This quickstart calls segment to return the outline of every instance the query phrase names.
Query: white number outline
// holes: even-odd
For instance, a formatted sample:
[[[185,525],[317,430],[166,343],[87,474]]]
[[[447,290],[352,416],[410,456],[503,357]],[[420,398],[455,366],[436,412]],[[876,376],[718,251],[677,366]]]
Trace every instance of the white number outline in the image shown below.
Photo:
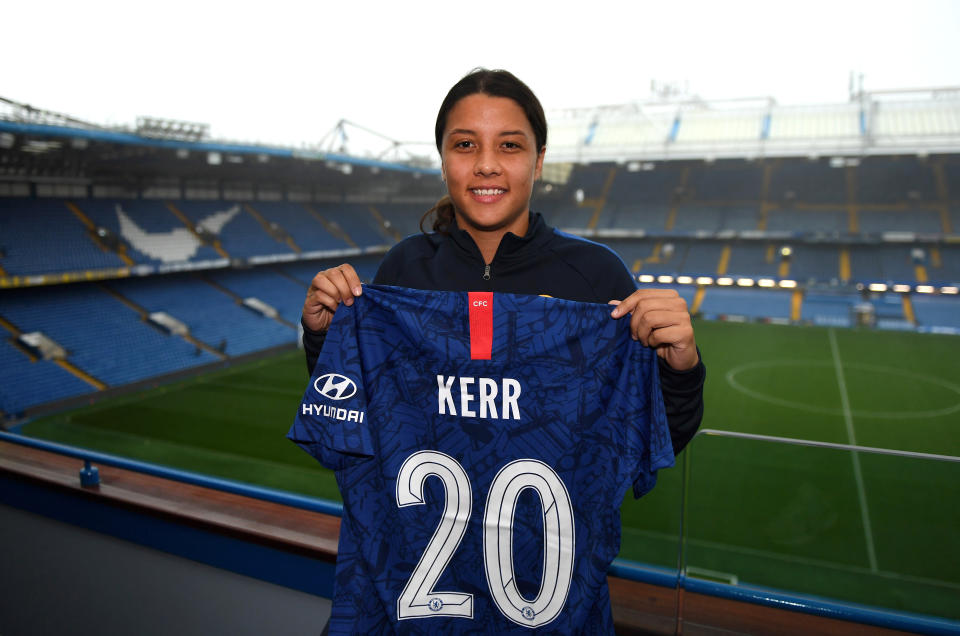
[[[554,620],[565,606],[572,580],[575,545],[575,523],[569,492],[553,468],[539,460],[525,459],[511,462],[500,469],[489,487],[483,530],[483,556],[486,578],[494,602],[503,615],[513,622],[528,628],[540,627]],[[434,592],[433,588],[452,558],[464,537],[472,510],[472,492],[468,474],[455,459],[439,451],[417,451],[404,461],[398,474],[396,492],[398,507],[424,505],[423,486],[429,476],[439,477],[445,489],[444,514],[397,601],[398,620],[434,617],[473,618],[473,595],[454,592]],[[541,586],[534,599],[528,600],[521,595],[514,579],[513,548],[513,520],[520,494],[527,489],[533,489],[539,495],[543,517],[544,547]]]
[[[531,628],[539,627],[552,621],[559,615],[565,605],[572,581],[575,549],[575,531],[572,504],[567,489],[555,471],[548,465],[537,460],[526,459],[513,461],[501,468],[491,484],[486,502],[484,522],[484,564],[489,588],[497,606],[506,618],[520,625]],[[540,589],[531,601],[523,597],[516,585],[513,558],[513,520],[520,494],[527,489],[532,489],[539,495],[543,517],[543,566]]]
[[[436,592],[432,589],[450,561],[463,538],[472,509],[472,492],[468,475],[457,461],[448,455],[435,451],[419,451],[409,456],[404,462],[398,474],[396,492],[398,507],[424,505],[423,486],[430,475],[440,478],[445,488],[444,514],[399,597],[397,603],[398,620],[417,618],[446,616],[473,618],[473,595],[454,592]]]

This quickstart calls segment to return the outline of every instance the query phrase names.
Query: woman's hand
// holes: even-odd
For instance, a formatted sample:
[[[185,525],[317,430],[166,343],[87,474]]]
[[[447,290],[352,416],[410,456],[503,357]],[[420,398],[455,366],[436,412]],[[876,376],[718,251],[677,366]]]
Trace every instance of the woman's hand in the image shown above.
[[[680,371],[691,369],[699,362],[694,333],[686,302],[674,289],[640,289],[621,301],[613,300],[609,303],[616,306],[611,315],[615,320],[631,313],[630,326],[632,337],[646,346],[657,349],[657,353],[672,369]]]
[[[332,321],[334,313],[341,302],[349,306],[353,304],[353,298],[362,294],[361,282],[354,268],[348,264],[343,264],[336,267],[322,271],[316,274],[307,293],[302,312],[304,326],[313,331],[327,331]]]

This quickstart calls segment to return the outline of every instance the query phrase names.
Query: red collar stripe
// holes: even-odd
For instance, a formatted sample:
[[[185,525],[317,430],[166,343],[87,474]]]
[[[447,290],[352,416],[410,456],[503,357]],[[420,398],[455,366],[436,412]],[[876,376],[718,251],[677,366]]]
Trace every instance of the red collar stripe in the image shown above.
[[[471,359],[478,360],[490,360],[492,351],[493,329],[493,292],[468,292],[469,306],[470,335],[471,345]]]

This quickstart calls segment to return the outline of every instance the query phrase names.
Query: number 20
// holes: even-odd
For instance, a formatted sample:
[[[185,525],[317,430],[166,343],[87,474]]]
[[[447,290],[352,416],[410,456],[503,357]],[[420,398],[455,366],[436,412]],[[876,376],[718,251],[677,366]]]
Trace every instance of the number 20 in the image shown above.
[[[548,623],[558,616],[564,607],[572,579],[575,534],[573,513],[568,490],[551,466],[537,460],[523,459],[506,464],[493,479],[488,492],[483,525],[483,557],[488,586],[495,604],[508,620],[533,629]],[[423,486],[429,476],[439,477],[445,488],[445,508],[440,522],[398,599],[398,620],[434,616],[473,618],[473,595],[450,591],[434,591],[434,586],[449,563],[463,538],[472,512],[472,497],[469,476],[456,459],[436,451],[421,451],[408,456],[398,474],[396,496],[399,507],[424,505]],[[515,582],[512,545],[514,512],[521,493],[528,488],[535,490],[541,500],[544,534],[544,560],[541,586],[535,598],[528,600],[522,596]]]

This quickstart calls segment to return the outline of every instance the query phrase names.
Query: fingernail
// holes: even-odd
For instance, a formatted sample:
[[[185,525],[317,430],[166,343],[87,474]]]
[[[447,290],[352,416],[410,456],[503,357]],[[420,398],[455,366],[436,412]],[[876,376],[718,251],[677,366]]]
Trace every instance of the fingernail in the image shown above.
[[[357,296],[362,295],[362,286],[358,286],[353,289],[353,292],[356,297]]]

